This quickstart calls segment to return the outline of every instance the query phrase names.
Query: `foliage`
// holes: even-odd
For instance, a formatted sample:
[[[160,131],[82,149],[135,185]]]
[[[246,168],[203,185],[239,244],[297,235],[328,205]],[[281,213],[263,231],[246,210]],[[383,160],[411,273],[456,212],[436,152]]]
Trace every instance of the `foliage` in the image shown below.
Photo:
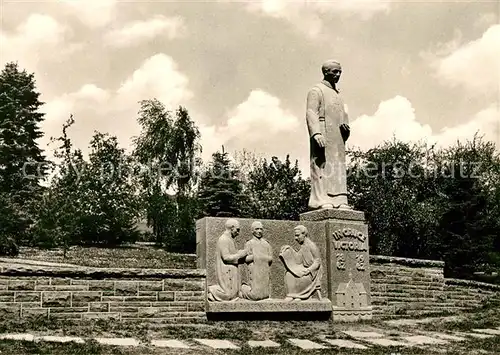
[[[200,216],[233,217],[242,216],[241,212],[245,205],[246,199],[243,193],[243,185],[239,177],[239,170],[231,162],[227,152],[217,152],[212,155],[212,160],[202,174],[198,192],[198,197],[200,204]]]
[[[71,244],[96,244],[113,245],[135,240],[139,236],[133,228],[138,216],[139,206],[131,173],[128,168],[131,164],[131,159],[118,144],[116,137],[96,132],[90,143],[91,151],[87,162],[79,149],[74,150],[67,131],[75,121],[71,118],[64,124],[61,137],[53,140],[61,142],[55,153],[55,157],[59,159],[58,171],[49,188],[39,202],[40,216],[34,228],[34,244],[43,247],[63,246],[66,250]]]
[[[192,203],[193,190],[198,174],[198,168],[200,164],[199,155],[201,148],[199,144],[200,133],[185,108],[180,107],[174,112],[170,111],[157,99],[141,101],[138,122],[141,127],[141,134],[134,139],[135,146],[134,155],[139,163],[147,168],[145,174],[141,174],[140,181],[140,193],[143,197],[142,204],[145,208],[148,224],[153,227],[154,239],[158,245],[167,247],[170,251],[193,251],[195,243],[195,227],[196,203]]]
[[[15,251],[14,245],[18,242],[23,242],[29,239],[29,229],[36,218],[34,204],[39,197],[43,190],[39,183],[46,173],[46,160],[36,140],[42,136],[39,126],[44,119],[44,114],[38,111],[43,104],[39,99],[40,94],[36,90],[34,75],[19,69],[17,63],[10,62],[6,64],[0,75],[0,204],[0,237],[5,245],[9,244],[13,248],[5,246],[6,250]]]
[[[395,140],[387,142],[365,152],[359,151],[349,151],[348,186],[354,208],[366,212],[370,233],[370,253],[408,257],[444,260],[446,264],[445,275],[457,277],[471,277],[472,272],[494,262],[496,254],[491,252],[499,235],[500,211],[499,207],[500,185],[493,172],[500,170],[500,160],[493,144],[476,137],[472,141],[464,144],[459,142],[446,149],[437,149],[421,143],[411,144]]]
[[[248,175],[248,182],[246,186],[245,192],[249,197],[248,215],[254,218],[261,218],[283,220],[298,220],[300,214],[307,211],[307,203],[310,191],[309,183],[303,179],[297,161],[292,165],[289,155],[287,155],[284,163],[276,157],[272,157],[271,162],[268,163],[266,159],[261,159],[254,168]]]

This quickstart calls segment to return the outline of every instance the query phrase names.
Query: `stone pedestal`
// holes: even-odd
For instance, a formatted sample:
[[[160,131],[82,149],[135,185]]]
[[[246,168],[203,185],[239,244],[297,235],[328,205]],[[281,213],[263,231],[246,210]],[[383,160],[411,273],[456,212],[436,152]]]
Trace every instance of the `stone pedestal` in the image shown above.
[[[334,321],[349,321],[368,320],[372,318],[372,311],[370,295],[370,281],[368,235],[368,229],[364,219],[364,213],[359,211],[330,209],[313,211],[305,213],[300,216],[301,221],[313,221],[325,224],[326,242],[327,247],[326,251],[328,263],[328,297],[332,302],[332,317]]]
[[[206,217],[197,221],[197,267],[206,269],[206,308],[207,316],[215,318],[224,313],[230,314],[231,319],[246,319],[249,314],[258,313],[276,314],[276,319],[285,313],[299,313],[304,314],[303,319],[322,318],[328,318],[332,311],[332,304],[328,297],[328,278],[327,241],[325,237],[325,223],[272,220],[261,219],[263,227],[263,237],[270,245],[272,249],[272,262],[269,272],[270,298],[257,301],[252,301],[240,298],[229,301],[208,301],[208,286],[217,284],[216,266],[217,260],[217,243],[225,229],[225,223],[229,218]],[[301,223],[309,230],[309,237],[317,246],[321,255],[321,285],[320,296],[316,292],[309,300],[285,302],[286,295],[285,274],[287,270],[279,256],[281,247],[285,245],[291,245],[296,251],[300,247],[294,239],[294,228]],[[252,219],[236,218],[240,225],[240,235],[233,239],[237,251],[243,249],[246,242],[252,238],[251,223],[257,220]],[[241,279],[241,283],[249,283],[250,277],[248,264],[240,263],[237,268]]]
[[[368,241],[368,232],[363,212],[348,210],[319,210],[301,214],[301,221],[260,220],[263,227],[263,236],[272,250],[272,264],[264,271],[258,271],[259,282],[268,282],[270,297],[254,301],[233,296],[229,301],[216,300],[210,295],[209,287],[220,285],[218,278],[224,278],[226,274],[217,274],[217,267],[221,267],[221,254],[217,244],[225,230],[225,223],[229,218],[208,217],[197,221],[197,268],[206,269],[206,278],[205,295],[207,316],[225,314],[234,319],[240,319],[256,313],[281,315],[291,313],[305,314],[301,319],[311,319],[319,314],[322,319],[330,317],[335,321],[346,321],[367,320],[373,318],[370,297],[370,283]],[[321,285],[320,291],[315,291],[308,299],[287,301],[287,283],[290,279],[291,272],[285,265],[285,260],[280,258],[280,250],[285,245],[289,245],[297,252],[301,246],[295,241],[294,228],[299,225],[305,226],[308,231],[308,237],[319,251],[321,263],[321,277],[316,278]],[[236,218],[240,225],[240,234],[229,241],[234,244],[233,254],[244,248],[246,242],[252,238],[251,224],[256,220]],[[241,279],[232,283],[231,289],[242,288],[241,284],[249,284],[251,278],[249,265],[244,260],[232,268],[227,280]],[[313,275],[307,276],[301,280],[307,283],[308,276],[313,280]]]

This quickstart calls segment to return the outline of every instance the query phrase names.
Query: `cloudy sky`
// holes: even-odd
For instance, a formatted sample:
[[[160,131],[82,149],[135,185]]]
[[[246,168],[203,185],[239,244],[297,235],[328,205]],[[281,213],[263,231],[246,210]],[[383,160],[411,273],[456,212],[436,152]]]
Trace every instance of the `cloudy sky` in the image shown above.
[[[139,100],[156,97],[170,107],[185,106],[201,130],[204,159],[223,145],[230,151],[246,149],[265,156],[290,154],[306,167],[308,157],[308,141],[305,123],[305,99],[308,89],[321,79],[320,65],[327,59],[338,59],[343,65],[343,74],[339,86],[349,110],[352,132],[349,145],[366,149],[394,136],[404,140],[426,139],[444,145],[470,137],[478,130],[490,140],[500,144],[500,1],[468,1],[312,0],[214,1],[24,0],[1,0],[0,65],[13,60],[35,75],[46,113],[43,129],[47,136],[40,142],[45,147],[50,136],[59,135],[62,124],[73,112],[76,122],[70,134],[77,146],[85,150],[95,129],[116,135],[124,147],[130,147],[131,137],[138,134],[136,120]]]

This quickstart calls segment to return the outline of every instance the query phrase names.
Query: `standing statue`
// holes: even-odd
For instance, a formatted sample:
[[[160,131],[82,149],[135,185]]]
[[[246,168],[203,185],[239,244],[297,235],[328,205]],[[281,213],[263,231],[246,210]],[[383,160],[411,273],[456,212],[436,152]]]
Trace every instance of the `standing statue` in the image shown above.
[[[329,60],[323,64],[322,69],[324,78],[308,92],[306,117],[310,140],[311,192],[308,205],[310,209],[316,209],[323,208],[330,209],[334,208],[351,209],[347,200],[346,170],[345,161],[345,144],[350,134],[347,111],[336,85],[340,78],[342,71],[341,65],[337,61]]]
[[[238,299],[238,295],[241,283],[241,280],[238,268],[241,259],[247,255],[246,250],[237,250],[235,246],[234,239],[239,235],[240,227],[239,222],[234,219],[228,219],[225,224],[225,230],[218,240],[216,250],[216,261],[215,259],[216,269],[217,285],[212,285],[208,287],[208,300],[213,301],[230,301]]]
[[[295,240],[301,245],[298,253],[290,245],[284,245],[280,251],[280,257],[286,268],[285,278],[286,294],[285,301],[297,301],[310,299],[315,293],[321,301],[321,285],[322,273],[321,258],[319,250],[315,243],[308,237],[308,231],[305,226],[301,225],[294,228]]]
[[[256,301],[270,298],[270,268],[272,261],[272,250],[271,246],[263,237],[263,226],[260,221],[253,222],[251,227],[253,236],[245,245],[245,250],[247,254],[245,261],[248,265],[249,275],[249,285],[245,284],[242,285],[241,290],[240,297],[246,299]]]

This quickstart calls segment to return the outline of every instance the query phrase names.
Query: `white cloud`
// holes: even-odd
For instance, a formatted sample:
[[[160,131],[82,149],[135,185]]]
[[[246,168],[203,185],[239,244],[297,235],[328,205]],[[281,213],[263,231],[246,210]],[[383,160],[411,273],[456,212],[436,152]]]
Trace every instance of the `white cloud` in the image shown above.
[[[247,6],[248,11],[261,13],[265,15],[286,20],[293,24],[301,31],[305,33],[312,38],[318,37],[321,34],[324,21],[323,16],[330,13],[339,13],[345,16],[356,16],[364,20],[368,19],[376,13],[390,11],[391,0],[346,0],[324,1],[292,0],[265,0],[257,1],[249,0]]]
[[[69,135],[75,140],[75,145],[85,152],[94,130],[110,133],[117,136],[123,146],[129,147],[133,136],[140,132],[136,120],[139,107],[138,100],[157,98],[169,108],[174,109],[179,105],[183,105],[192,97],[192,93],[188,90],[188,78],[178,70],[176,64],[171,57],[164,54],[157,54],[145,60],[116,90],[106,90],[93,84],[83,85],[78,91],[62,95],[51,100],[44,100],[48,103],[42,109],[46,114],[42,128],[47,136],[41,139],[41,144],[47,143],[50,136],[59,136],[62,125],[72,113],[75,119],[75,124]]]
[[[457,139],[463,140],[466,139],[472,139],[476,133],[484,137],[484,139],[495,143],[498,149],[500,146],[500,111],[498,105],[490,105],[490,106],[474,115],[474,117],[469,121],[453,127],[446,127],[437,134],[434,139],[440,146],[447,146],[456,143]]]
[[[417,141],[421,139],[430,137],[433,131],[429,125],[423,125],[417,121],[414,108],[411,103],[407,98],[400,96],[381,102],[376,112],[372,115],[363,115],[359,117],[351,123],[351,128],[352,132],[351,139],[348,141],[349,145],[356,146],[364,149],[368,149],[377,145],[386,140],[390,140],[393,136],[404,141]]]
[[[443,56],[437,54],[431,64],[435,69],[438,76],[443,82],[451,86],[462,86],[467,90],[474,94],[495,93],[500,89],[500,25],[493,25],[485,32],[481,38],[467,43],[460,46],[447,55]]]
[[[107,26],[115,18],[118,1],[116,0],[57,0],[57,2],[66,5],[68,10],[79,19],[82,23],[91,28],[99,28]]]
[[[376,112],[372,115],[362,115],[351,123],[352,136],[348,142],[350,146],[355,146],[366,150],[393,138],[407,142],[425,141],[443,147],[453,145],[458,140],[464,141],[472,139],[476,133],[484,135],[485,139],[494,142],[500,147],[500,112],[497,106],[492,105],[476,114],[463,124],[444,128],[438,132],[433,132],[429,125],[423,124],[418,121],[411,103],[407,98],[397,96],[391,99],[381,102]]]
[[[68,29],[53,18],[47,15],[39,14],[31,14],[24,22],[19,25],[13,33],[8,33],[4,31],[0,31],[0,66],[10,61],[18,61],[20,66],[33,72],[41,58],[46,59],[52,56],[56,48],[60,49],[61,46],[64,42]],[[63,49],[57,53],[64,54]]]
[[[225,145],[229,151],[245,149],[268,154],[283,154],[297,150],[297,138],[305,128],[301,126],[299,120],[291,113],[283,108],[279,99],[264,91],[257,89],[251,92],[246,100],[228,112],[226,121],[220,126],[200,126],[200,132],[202,136],[203,158],[208,159],[213,152],[221,149],[221,145]]]
[[[159,53],[145,60],[139,68],[128,78],[123,82],[117,93],[120,103],[126,105],[134,105],[140,100],[147,99],[155,97],[166,105],[172,107],[176,106],[180,103],[188,100],[193,96],[192,92],[188,90],[188,78],[178,70],[177,65],[171,57],[163,53]]]
[[[488,12],[490,13],[484,13],[478,17],[474,24],[475,27],[482,29],[486,27],[487,28],[499,21],[497,21],[498,15],[494,14],[496,13]]]
[[[118,29],[112,30],[105,35],[105,40],[109,45],[117,47],[125,47],[132,46],[141,42],[151,40],[159,36],[165,36],[170,39],[173,39],[182,35],[185,28],[184,20],[180,17],[167,17],[160,15],[145,21],[137,21],[125,24],[122,28]]]

